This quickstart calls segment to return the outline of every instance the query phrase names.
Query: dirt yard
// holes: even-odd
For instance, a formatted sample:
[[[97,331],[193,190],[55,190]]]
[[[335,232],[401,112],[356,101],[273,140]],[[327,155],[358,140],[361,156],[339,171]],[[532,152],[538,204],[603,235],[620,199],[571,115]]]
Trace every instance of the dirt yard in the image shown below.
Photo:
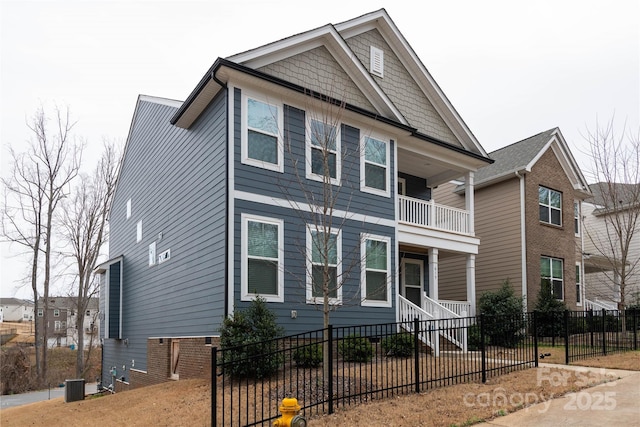
[[[586,375],[546,368],[538,368],[520,371],[489,380],[486,384],[472,383],[441,388],[422,393],[396,397],[339,410],[334,414],[311,419],[308,425],[315,427],[335,425],[366,426],[466,426],[497,417],[532,404],[613,379],[605,371]],[[64,403],[63,398],[0,411],[0,423],[3,427],[20,426],[45,426],[58,425],[62,422],[67,426],[85,426],[106,423],[112,426],[209,426],[210,414],[209,398],[210,388],[206,380],[190,380],[173,382],[73,403]],[[615,369],[640,370],[640,351],[590,359],[574,364]]]

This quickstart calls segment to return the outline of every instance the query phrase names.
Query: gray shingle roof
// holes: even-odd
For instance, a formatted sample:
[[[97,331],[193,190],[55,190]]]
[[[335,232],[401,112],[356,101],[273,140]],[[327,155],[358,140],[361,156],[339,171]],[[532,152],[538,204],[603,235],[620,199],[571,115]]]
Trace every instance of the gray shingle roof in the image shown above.
[[[586,200],[600,206],[611,205],[611,197],[613,194],[621,206],[627,206],[638,201],[639,188],[640,184],[632,184],[614,183],[610,186],[605,182],[599,182],[594,184],[590,184],[589,187],[594,197]],[[608,196],[606,201],[604,195]]]
[[[558,128],[553,128],[489,153],[489,157],[496,161],[492,164],[484,167],[478,170],[475,175],[475,185],[477,186],[485,182],[491,181],[499,177],[522,169],[528,165],[539,153],[546,144],[550,141],[552,134],[558,130]]]
[[[33,306],[33,303],[29,301],[17,298],[0,298],[0,305],[15,305],[20,306],[22,305]]]

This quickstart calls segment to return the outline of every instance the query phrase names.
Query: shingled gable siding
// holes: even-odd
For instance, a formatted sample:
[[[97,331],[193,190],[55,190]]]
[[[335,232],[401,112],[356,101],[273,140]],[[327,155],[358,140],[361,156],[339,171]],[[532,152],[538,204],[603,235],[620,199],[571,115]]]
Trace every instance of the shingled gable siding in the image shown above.
[[[580,246],[580,239],[575,237],[573,217],[574,213],[574,189],[552,150],[548,149],[535,164],[530,174],[526,175],[526,228],[527,248],[528,294],[529,307],[533,307],[537,298],[540,288],[540,256],[559,258],[563,260],[564,299],[569,309],[576,309],[575,265]],[[540,185],[562,192],[562,227],[542,224],[539,219],[539,202],[538,189]]]
[[[309,89],[337,98],[344,100],[348,103],[372,112],[376,110],[324,46],[320,46],[258,69],[267,74],[275,76]]]
[[[234,241],[234,310],[246,308],[250,302],[240,300],[241,238],[241,217],[243,213],[252,214],[284,221],[285,273],[285,288],[284,303],[270,303],[269,307],[274,310],[280,323],[291,333],[322,328],[321,306],[305,304],[305,257],[304,252],[306,233],[304,216],[292,208],[297,203],[304,207],[306,198],[294,171],[292,157],[298,159],[298,175],[303,178],[306,191],[316,192],[316,199],[321,200],[322,183],[305,179],[304,154],[305,111],[284,104],[285,128],[283,132],[291,141],[291,150],[285,150],[284,173],[277,172],[241,163],[241,89],[236,89],[234,94],[235,140],[235,191],[257,195],[249,200],[235,198]],[[379,218],[392,222],[395,217],[395,204],[393,142],[389,142],[391,155],[389,159],[391,196],[386,197],[360,192],[360,171],[359,146],[361,130],[344,123],[341,129],[342,149],[355,154],[343,160],[341,196],[334,209],[350,212],[350,216],[357,215],[367,216],[371,222],[363,223],[362,218],[347,220],[342,228],[343,270],[350,269],[350,277],[343,290],[343,306],[330,315],[335,324],[359,324],[370,321],[374,323],[395,320],[395,298],[391,308],[361,307],[360,302],[360,232],[391,237],[392,266],[395,265],[395,227],[377,224]],[[297,310],[297,319],[291,319],[291,310]],[[260,203],[255,200],[264,197],[270,203]],[[273,199],[281,200],[279,207]],[[392,295],[396,292],[394,283]]]
[[[213,336],[224,317],[225,286],[226,162],[226,94],[222,92],[188,131],[170,125],[169,120],[176,111],[173,107],[144,101],[139,104],[113,205],[111,220],[110,254],[124,256],[122,340],[108,339],[104,341],[103,382],[110,384],[109,368],[116,365],[119,377],[129,378],[131,365],[135,362],[134,369],[147,371],[147,338],[153,336]],[[157,245],[157,254],[170,249],[171,259],[150,267],[148,261],[148,246],[155,241]],[[143,224],[143,239],[136,244],[136,223],[141,220]],[[126,219],[126,203],[132,199],[132,218]]]
[[[459,142],[411,76],[377,30],[371,30],[345,40],[365,67],[369,67],[370,46],[374,46],[384,51],[384,79],[372,75],[385,93],[407,119],[412,126],[416,127],[419,131],[460,147]]]

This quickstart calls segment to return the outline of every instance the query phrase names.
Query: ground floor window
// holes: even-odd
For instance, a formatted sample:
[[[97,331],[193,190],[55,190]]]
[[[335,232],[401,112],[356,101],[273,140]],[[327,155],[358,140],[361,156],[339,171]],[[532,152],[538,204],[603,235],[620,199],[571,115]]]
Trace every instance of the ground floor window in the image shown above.
[[[563,280],[563,259],[542,256],[541,259],[541,267],[540,272],[542,281],[549,284],[552,294],[556,299],[563,300],[564,296],[563,291],[564,287]]]

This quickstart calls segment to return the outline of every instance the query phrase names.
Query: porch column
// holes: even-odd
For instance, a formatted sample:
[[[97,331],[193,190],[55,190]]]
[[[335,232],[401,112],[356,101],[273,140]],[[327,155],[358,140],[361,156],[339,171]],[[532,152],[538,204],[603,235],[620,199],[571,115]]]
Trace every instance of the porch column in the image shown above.
[[[471,171],[466,174],[465,183],[465,208],[469,214],[469,233],[473,235],[475,234],[475,230],[474,199],[474,172]]]
[[[433,300],[438,301],[438,248],[431,248],[428,250],[429,266],[429,286],[430,296]]]
[[[466,315],[470,316],[475,316],[476,308],[476,302],[475,269],[475,254],[468,254],[466,262],[466,274],[467,296],[467,300],[471,306],[471,312]]]

